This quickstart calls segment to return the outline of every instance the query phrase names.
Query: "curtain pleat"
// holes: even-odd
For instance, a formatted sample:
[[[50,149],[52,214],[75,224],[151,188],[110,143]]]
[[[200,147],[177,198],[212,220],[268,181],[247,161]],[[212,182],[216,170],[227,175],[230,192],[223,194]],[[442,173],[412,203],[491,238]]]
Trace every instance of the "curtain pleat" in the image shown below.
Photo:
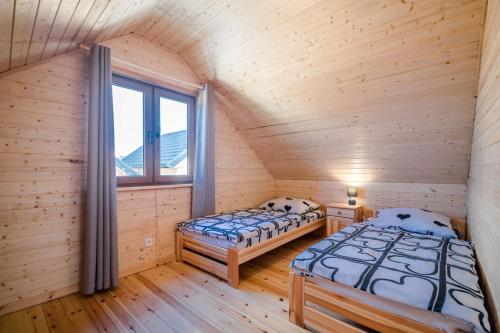
[[[196,105],[196,123],[195,148],[192,205],[192,217],[194,218],[214,214],[215,210],[215,131],[214,127],[215,123],[215,119],[213,103],[213,87],[211,83],[207,83],[197,96]]]
[[[95,292],[118,286],[118,258],[117,235],[116,194],[116,182],[114,152],[114,129],[112,95],[112,74],[110,48],[94,45],[91,50],[90,60],[89,95],[88,139],[86,220],[85,229],[84,260],[83,273],[82,294],[89,295]]]

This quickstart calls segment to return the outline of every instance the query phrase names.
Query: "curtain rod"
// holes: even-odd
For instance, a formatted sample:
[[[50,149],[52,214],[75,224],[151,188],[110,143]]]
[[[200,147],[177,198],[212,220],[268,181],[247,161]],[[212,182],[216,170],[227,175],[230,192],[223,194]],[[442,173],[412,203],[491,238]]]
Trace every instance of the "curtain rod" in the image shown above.
[[[162,74],[156,72],[148,69],[128,62],[117,58],[111,57],[112,61],[120,63],[126,65],[144,72],[148,72],[150,74],[154,77],[157,77],[166,79],[170,81],[174,81],[182,85],[192,87],[199,89],[203,89],[205,87],[204,86],[196,84],[181,80],[177,78]],[[92,50],[90,49],[92,48],[84,44],[79,44],[80,48],[88,51]]]

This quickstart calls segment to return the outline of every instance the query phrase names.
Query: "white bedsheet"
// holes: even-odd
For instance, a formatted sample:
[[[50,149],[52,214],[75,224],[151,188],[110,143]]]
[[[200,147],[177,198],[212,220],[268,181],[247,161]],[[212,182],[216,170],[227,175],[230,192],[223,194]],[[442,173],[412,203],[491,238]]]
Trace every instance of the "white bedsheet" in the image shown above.
[[[471,332],[490,332],[490,327],[482,293],[479,287],[472,244],[466,241],[377,228],[364,223],[351,225],[309,248],[294,259],[291,265],[293,269],[307,275],[323,277],[391,300],[462,319],[471,324]]]

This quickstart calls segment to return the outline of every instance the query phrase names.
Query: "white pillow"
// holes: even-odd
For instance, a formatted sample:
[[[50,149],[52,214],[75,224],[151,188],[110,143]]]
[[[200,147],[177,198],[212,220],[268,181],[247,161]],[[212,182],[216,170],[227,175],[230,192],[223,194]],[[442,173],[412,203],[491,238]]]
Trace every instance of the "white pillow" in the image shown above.
[[[297,214],[301,215],[312,211],[320,207],[320,205],[314,202],[304,199],[293,198],[287,197],[283,197],[270,200],[260,205],[260,208],[266,210],[270,210],[292,214]]]
[[[381,228],[399,230],[423,234],[436,236],[444,238],[458,238],[452,228],[449,218],[445,216],[435,213],[416,208],[386,208],[379,211],[377,216],[368,222],[368,224]]]

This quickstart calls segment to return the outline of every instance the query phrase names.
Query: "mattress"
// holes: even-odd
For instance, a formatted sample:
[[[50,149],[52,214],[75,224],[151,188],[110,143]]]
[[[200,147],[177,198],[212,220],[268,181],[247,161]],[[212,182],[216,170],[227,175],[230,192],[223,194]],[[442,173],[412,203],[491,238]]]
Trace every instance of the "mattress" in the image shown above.
[[[314,245],[296,257],[291,264],[291,269],[304,275],[322,277],[386,299],[452,317],[461,319],[470,324],[470,332],[491,332],[483,296],[478,281],[472,244],[466,241],[377,228],[364,223],[354,224],[334,234]]]
[[[223,248],[235,248],[237,249],[246,248],[281,234],[295,229],[322,218],[326,215],[323,210],[319,209],[301,215],[297,214],[290,214],[268,210],[264,210],[257,208],[251,208],[232,211],[225,213],[198,218],[179,223],[177,225],[177,229],[184,234],[194,237]]]

